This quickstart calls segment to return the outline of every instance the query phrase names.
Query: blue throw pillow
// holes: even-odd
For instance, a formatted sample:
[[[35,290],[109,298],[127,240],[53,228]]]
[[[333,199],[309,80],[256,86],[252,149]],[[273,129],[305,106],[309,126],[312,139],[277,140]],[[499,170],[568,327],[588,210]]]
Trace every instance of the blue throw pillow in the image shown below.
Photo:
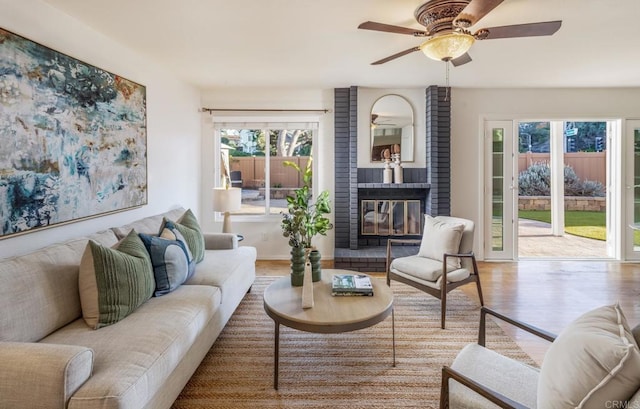
[[[153,268],[156,285],[154,296],[160,296],[168,293],[176,289],[187,279],[189,272],[189,265],[184,244],[177,240],[172,240],[160,237],[143,234],[139,235],[146,248],[150,256]]]
[[[188,263],[188,271],[187,280],[194,274],[195,270],[196,262],[195,257],[190,249],[188,242],[182,234],[177,228],[175,223],[171,221],[166,221],[159,235],[161,237],[166,239],[175,240],[180,242],[184,245],[184,249],[187,257]]]

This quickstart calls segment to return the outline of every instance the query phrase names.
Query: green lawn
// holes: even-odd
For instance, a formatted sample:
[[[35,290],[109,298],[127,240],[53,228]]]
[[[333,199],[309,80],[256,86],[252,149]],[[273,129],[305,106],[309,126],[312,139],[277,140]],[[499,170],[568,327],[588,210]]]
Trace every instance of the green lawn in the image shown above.
[[[606,212],[582,211],[565,211],[565,232],[578,236],[605,241],[606,239]],[[524,211],[522,210],[518,212],[519,218],[541,221],[542,222],[551,223],[551,218],[550,211]]]

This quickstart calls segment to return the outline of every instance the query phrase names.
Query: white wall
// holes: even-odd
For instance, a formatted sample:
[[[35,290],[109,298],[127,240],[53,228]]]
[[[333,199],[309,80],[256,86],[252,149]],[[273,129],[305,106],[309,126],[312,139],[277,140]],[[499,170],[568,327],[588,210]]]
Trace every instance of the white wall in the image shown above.
[[[484,255],[481,238],[484,237],[483,214],[483,171],[482,167],[483,143],[483,124],[485,120],[588,119],[628,119],[640,117],[640,88],[596,89],[467,89],[453,88],[452,93],[452,132],[451,169],[452,179],[451,194],[452,214],[477,221],[477,228],[474,252],[482,259]]]
[[[0,27],[146,86],[147,90],[148,164],[148,205],[136,209],[0,240],[0,257],[22,254],[46,245],[126,223],[141,217],[163,212],[179,205],[192,208],[196,214],[200,214],[200,116],[197,111],[200,106],[200,94],[197,89],[182,82],[166,71],[140,55],[100,34],[82,23],[37,0],[0,0]]]
[[[334,89],[289,89],[225,88],[209,90],[203,93],[202,105],[209,108],[232,109],[331,109],[327,114],[302,113],[294,115],[306,118],[316,115],[319,121],[319,130],[314,145],[314,161],[318,168],[314,175],[314,184],[319,191],[327,190],[333,194],[334,186],[334,165],[333,161],[334,149]],[[232,216],[233,230],[245,236],[243,244],[257,247],[258,259],[290,259],[288,244],[280,229],[281,215],[257,217]],[[213,156],[213,129],[212,122],[214,118],[247,116],[262,117],[269,116],[274,118],[288,115],[284,112],[269,113],[234,112],[230,113],[202,114],[202,125],[203,139],[202,144],[203,170],[208,174],[212,174],[214,167],[219,165],[219,158]],[[202,178],[202,223],[205,230],[212,231],[221,231],[221,221],[214,221],[214,213],[211,207],[211,182],[214,178]],[[319,236],[313,240],[324,259],[333,259],[334,241],[332,229],[326,237]],[[329,216],[333,221],[333,213]]]

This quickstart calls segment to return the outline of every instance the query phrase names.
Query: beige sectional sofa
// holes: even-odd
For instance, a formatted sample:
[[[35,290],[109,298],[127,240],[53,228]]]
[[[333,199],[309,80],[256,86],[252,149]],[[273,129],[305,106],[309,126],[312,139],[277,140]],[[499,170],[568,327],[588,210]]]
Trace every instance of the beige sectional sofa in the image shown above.
[[[47,247],[26,255],[0,260],[0,391],[0,408],[140,409],[145,408],[169,408],[208,351],[244,296],[250,289],[255,277],[256,250],[252,247],[238,246],[237,237],[231,234],[205,234],[205,259],[196,266],[195,275],[171,293],[150,299],[121,321],[97,330],[90,329],[83,319],[78,284],[79,265],[89,238],[105,246],[112,246],[133,228],[140,233],[157,234],[164,216],[176,221],[186,210],[176,209],[165,214],[149,217],[125,226],[96,233],[90,236]]]

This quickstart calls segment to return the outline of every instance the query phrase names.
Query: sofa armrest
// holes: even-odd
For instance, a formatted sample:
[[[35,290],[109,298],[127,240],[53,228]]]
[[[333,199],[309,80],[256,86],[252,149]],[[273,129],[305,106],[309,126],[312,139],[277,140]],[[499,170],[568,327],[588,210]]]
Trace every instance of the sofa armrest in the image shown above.
[[[231,233],[204,233],[205,249],[209,250],[213,250],[234,249],[238,247],[238,235]]]
[[[0,342],[0,407],[9,409],[18,408],[66,408],[70,398],[91,376],[93,367],[93,350],[85,347],[69,345],[38,343]]]

